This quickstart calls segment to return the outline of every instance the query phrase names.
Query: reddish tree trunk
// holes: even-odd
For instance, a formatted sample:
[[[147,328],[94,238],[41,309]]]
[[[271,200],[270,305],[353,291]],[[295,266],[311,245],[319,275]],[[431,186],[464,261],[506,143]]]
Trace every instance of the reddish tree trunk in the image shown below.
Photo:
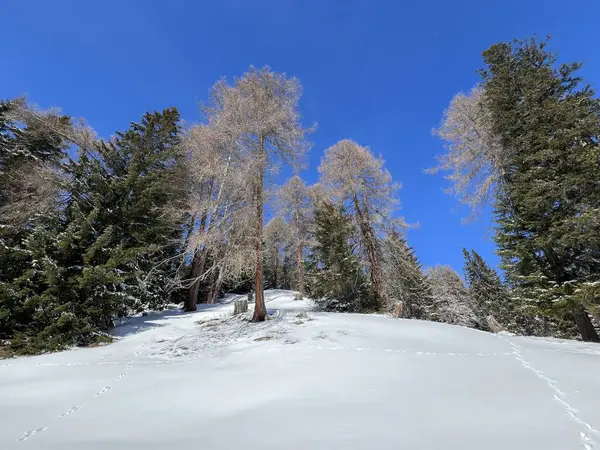
[[[256,262],[255,285],[255,307],[252,321],[259,322],[266,320],[266,309],[263,290],[262,246],[263,224],[263,185],[264,163],[265,156],[264,153],[264,139],[261,138],[259,144],[260,158],[258,170],[256,193],[256,235],[255,250]]]

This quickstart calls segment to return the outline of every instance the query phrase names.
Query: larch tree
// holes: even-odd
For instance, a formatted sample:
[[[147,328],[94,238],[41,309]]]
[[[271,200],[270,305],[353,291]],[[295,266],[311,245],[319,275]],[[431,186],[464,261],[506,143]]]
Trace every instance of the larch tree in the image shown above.
[[[245,158],[247,170],[251,175],[247,180],[253,196],[255,224],[253,234],[255,242],[255,305],[253,321],[263,321],[267,317],[263,289],[262,247],[264,211],[265,176],[270,169],[276,168],[277,162],[294,163],[309,149],[305,137],[308,131],[301,125],[298,104],[301,93],[301,87],[297,78],[289,78],[284,74],[279,74],[266,67],[261,69],[252,68],[240,78],[236,79],[232,86],[223,81],[219,82],[213,90],[213,102],[208,112],[218,119],[220,128],[235,141],[236,150]]]
[[[305,291],[303,259],[304,251],[309,241],[310,229],[312,223],[311,210],[311,201],[309,189],[305,183],[299,176],[295,175],[286,182],[280,189],[278,193],[279,205],[282,213],[287,219],[291,225],[291,250],[295,253],[296,267],[296,285],[295,287],[299,294],[297,299],[302,299],[304,295]]]
[[[282,280],[280,274],[283,269],[283,261],[290,242],[290,234],[289,225],[281,216],[277,216],[266,224],[264,231],[264,236],[266,264],[265,263],[266,274],[265,278],[268,285],[275,289],[280,289]]]
[[[190,273],[182,276],[182,284],[187,290],[185,310],[190,311],[196,310],[200,285],[213,277],[213,282],[219,278],[215,264],[222,266],[230,264],[223,260],[223,243],[228,242],[227,234],[236,231],[239,227],[248,225],[247,220],[239,221],[233,228],[230,217],[237,216],[240,211],[246,211],[240,217],[248,216],[252,198],[247,191],[246,161],[236,143],[233,135],[222,123],[221,112],[210,105],[206,107],[208,123],[191,126],[184,139],[184,145],[189,153],[190,189],[188,211],[189,220],[186,245],[191,261]],[[214,285],[209,287],[208,300],[213,298]],[[213,97],[218,96],[219,83],[213,89]],[[210,255],[212,263],[208,268],[206,262]],[[221,276],[227,278],[234,274],[225,275],[221,270]],[[240,244],[236,238],[236,246],[241,249]]]
[[[483,102],[484,87],[480,85],[475,87],[467,94],[460,92],[452,99],[448,108],[444,113],[440,127],[432,132],[445,141],[447,153],[437,156],[438,165],[426,172],[434,174],[444,171],[452,172],[445,177],[450,181],[450,187],[445,191],[456,197],[460,203],[467,205],[474,215],[493,198],[498,186],[502,182],[503,167],[502,162],[505,157],[505,150],[501,143],[499,138],[492,130],[492,117],[490,112]]]
[[[356,226],[360,233],[361,250],[366,257],[370,274],[371,288],[375,302],[381,307],[384,292],[383,287],[381,261],[381,249],[378,233],[381,226],[389,218],[393,207],[397,202],[395,195],[398,185],[394,184],[390,174],[384,167],[383,159],[374,156],[370,149],[362,146],[351,140],[345,139],[327,149],[318,169],[322,178],[321,182],[330,191],[333,198],[345,206],[354,219]]]
[[[449,266],[436,266],[429,269],[426,273],[433,298],[433,306],[432,310],[435,312],[435,319],[445,323],[453,324],[471,327],[482,327],[475,314],[472,308],[468,291],[459,275]]]

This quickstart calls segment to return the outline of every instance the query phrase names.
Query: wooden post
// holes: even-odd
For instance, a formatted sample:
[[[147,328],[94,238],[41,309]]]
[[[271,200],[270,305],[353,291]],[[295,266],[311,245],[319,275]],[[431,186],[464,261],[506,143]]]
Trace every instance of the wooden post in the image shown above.
[[[234,301],[234,315],[245,313],[248,311],[248,301],[245,299],[241,300],[238,300]]]
[[[490,315],[486,317],[486,321],[489,328],[493,333],[498,333],[506,330],[505,329],[492,315]]]
[[[393,312],[393,317],[397,318],[401,318],[403,317],[404,307],[404,302],[402,301],[398,301],[395,306]]]

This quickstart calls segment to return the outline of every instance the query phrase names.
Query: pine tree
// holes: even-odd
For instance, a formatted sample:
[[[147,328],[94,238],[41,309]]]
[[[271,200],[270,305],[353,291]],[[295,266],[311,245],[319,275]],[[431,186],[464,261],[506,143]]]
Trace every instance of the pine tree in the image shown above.
[[[486,68],[481,71],[485,85],[484,105],[492,113],[493,133],[499,137],[504,151],[501,161],[501,189],[494,204],[497,227],[496,239],[509,280],[519,291],[521,297],[530,299],[540,312],[562,316],[571,315],[583,339],[589,341],[600,341],[579,294],[600,280],[600,188],[598,184],[600,179],[600,103],[589,86],[581,86],[582,79],[575,74],[582,64],[574,63],[555,67],[556,57],[546,49],[546,43],[532,40],[494,45],[484,53]]]
[[[404,236],[397,230],[392,229],[387,232],[383,245],[385,286],[386,296],[389,300],[390,305],[388,309],[393,308],[396,302],[402,302],[403,308],[403,317],[420,319],[437,320],[439,316],[434,309],[429,284],[423,272],[420,264],[413,250],[408,244]]]
[[[312,249],[312,253],[308,265],[308,286],[310,295],[314,298],[319,308],[327,311],[350,312],[364,312],[372,309],[374,305],[368,291],[365,275],[354,252],[352,223],[343,210],[328,202],[319,205],[315,213],[316,230],[315,235],[316,244]]]

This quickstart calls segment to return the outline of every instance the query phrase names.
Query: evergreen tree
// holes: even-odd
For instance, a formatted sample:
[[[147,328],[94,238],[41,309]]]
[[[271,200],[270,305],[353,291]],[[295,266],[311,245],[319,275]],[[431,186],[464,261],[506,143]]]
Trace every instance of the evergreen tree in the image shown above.
[[[429,285],[414,251],[408,244],[404,236],[398,230],[388,230],[383,246],[385,263],[384,268],[386,297],[390,299],[391,307],[399,300],[403,305],[403,317],[420,319],[439,320],[438,315],[434,307]]]
[[[118,134],[113,141],[80,148],[78,158],[61,164],[61,187],[66,193],[64,203],[43,214],[38,214],[21,229],[18,243],[13,236],[9,247],[4,238],[0,258],[10,263],[11,271],[2,271],[0,282],[1,307],[0,312],[1,337],[11,339],[12,350],[22,353],[34,353],[44,350],[57,350],[69,345],[83,345],[109,338],[102,333],[114,324],[114,318],[147,307],[159,307],[170,299],[169,279],[173,276],[181,239],[181,214],[172,214],[184,198],[181,181],[184,175],[181,163],[182,155],[178,138],[178,113],[174,108],[160,113],[147,113],[139,124],[133,124],[127,132]],[[48,127],[44,127],[44,139],[31,139],[26,142],[52,142]]]
[[[50,237],[56,234],[58,225],[55,211],[58,205],[56,196],[58,181],[54,174],[58,169],[66,147],[65,141],[58,134],[46,129],[40,121],[35,121],[24,114],[27,107],[23,100],[0,102],[0,268],[0,339],[9,339],[28,331],[30,322],[35,315],[42,315],[44,311],[37,310],[31,299],[43,291],[35,276],[41,265],[46,263],[40,248],[35,246],[38,234],[43,231]],[[51,112],[41,112],[40,117],[63,127],[70,127],[70,118]]]
[[[511,320],[511,308],[509,304],[509,295],[507,290],[503,285],[496,271],[491,268],[475,250],[468,251],[463,248],[463,255],[465,259],[464,273],[467,285],[469,289],[469,295],[475,312],[480,323],[485,325],[487,317],[491,315],[503,325],[508,326]]]
[[[99,201],[105,231],[98,236],[106,253],[106,264],[127,273],[124,282],[129,287],[128,292],[140,301],[143,306],[157,307],[169,301],[173,287],[170,281],[180,260],[184,218],[182,212],[186,199],[186,188],[185,155],[180,145],[179,114],[175,108],[169,108],[161,112],[145,113],[140,123],[132,123],[128,131],[118,134],[111,142],[101,144],[100,153],[109,178],[109,188]]]
[[[373,309],[373,300],[369,294],[365,275],[354,252],[353,237],[353,226],[350,218],[346,216],[343,210],[327,202],[318,206],[315,212],[315,220],[316,226],[315,237],[316,243],[312,250],[312,254],[308,264],[308,282],[309,291],[319,308],[327,311],[350,312],[363,312]]]
[[[542,313],[563,317],[568,314],[572,317],[583,339],[590,341],[600,341],[593,327],[580,294],[586,292],[593,297],[591,303],[598,303],[592,288],[600,279],[600,188],[598,184],[600,179],[600,103],[589,86],[581,86],[582,79],[575,74],[582,64],[574,63],[555,67],[556,57],[546,49],[546,43],[532,40],[494,45],[484,53],[486,68],[481,71],[485,84],[484,106],[491,112],[493,134],[499,137],[504,152],[500,160],[502,170],[501,185],[495,204],[495,214],[498,226],[496,236],[504,266],[510,281],[517,289],[520,297],[529,301]]]

